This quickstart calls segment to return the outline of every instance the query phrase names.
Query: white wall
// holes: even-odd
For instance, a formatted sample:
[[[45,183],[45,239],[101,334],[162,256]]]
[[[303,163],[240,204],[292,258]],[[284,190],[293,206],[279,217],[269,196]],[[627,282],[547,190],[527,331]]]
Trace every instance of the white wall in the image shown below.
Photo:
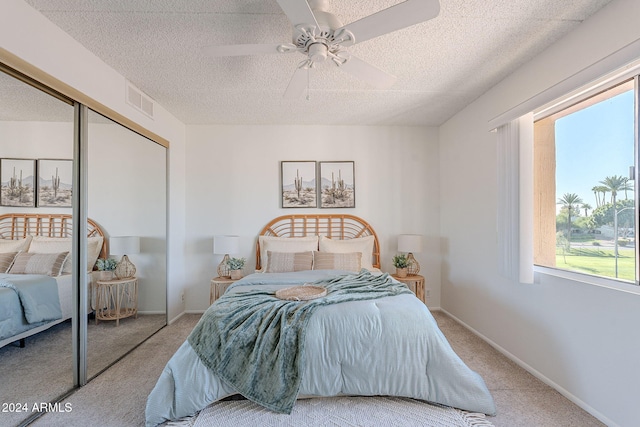
[[[424,253],[416,254],[432,296],[428,302],[430,306],[439,306],[439,274],[438,153],[437,130],[431,128],[407,127],[268,126],[187,126],[187,231],[186,257],[188,274],[186,288],[187,309],[191,311],[203,310],[208,306],[209,284],[221,259],[212,253],[213,236],[219,234],[235,234],[241,236],[242,255],[248,259],[247,273],[252,272],[255,265],[255,241],[260,230],[272,219],[281,215],[299,213],[346,213],[362,217],[375,229],[381,242],[382,270],[392,272],[391,258],[396,252],[396,235],[404,233],[424,234],[426,238]],[[356,209],[284,209],[280,207],[280,164],[282,160],[355,161]]]
[[[441,231],[443,238],[442,291],[441,307],[454,315],[539,376],[610,425],[628,426],[637,425],[636,399],[640,392],[640,372],[637,361],[640,348],[640,296],[544,275],[533,285],[514,283],[498,275],[496,236],[496,134],[487,132],[489,120],[640,38],[637,18],[640,14],[640,3],[635,0],[616,0],[573,32],[485,94],[440,127],[440,179]],[[511,399],[508,392],[496,391],[497,403]]]
[[[22,59],[31,65],[90,97],[96,101],[132,120],[170,142],[169,159],[169,239],[168,276],[168,317],[170,322],[183,312],[185,304],[179,299],[183,291],[184,279],[184,264],[183,259],[185,212],[184,204],[185,142],[185,126],[161,106],[157,104],[154,107],[154,119],[150,119],[127,104],[124,97],[126,82],[125,78],[86,49],[22,0],[3,0],[0,16],[0,58],[3,50]]]

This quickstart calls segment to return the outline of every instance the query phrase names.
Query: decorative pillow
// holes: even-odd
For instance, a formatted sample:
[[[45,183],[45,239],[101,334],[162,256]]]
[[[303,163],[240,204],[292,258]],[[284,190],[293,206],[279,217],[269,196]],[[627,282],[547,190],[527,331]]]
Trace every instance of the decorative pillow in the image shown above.
[[[323,270],[328,269],[343,270],[359,272],[361,268],[361,264],[362,252],[342,253],[316,252],[313,253],[313,270]]]
[[[40,274],[52,276],[59,276],[62,270],[62,267],[65,261],[68,256],[69,252],[53,253],[37,253],[21,252],[16,255],[14,262],[8,272],[11,274]]]
[[[30,253],[50,253],[71,252],[72,246],[72,242],[70,238],[62,238],[38,236],[34,236],[28,251]],[[99,255],[103,241],[103,236],[88,237],[87,271],[91,271]],[[63,272],[69,274],[72,272],[72,260],[70,256],[63,267]]]
[[[286,237],[264,236],[259,236],[260,254],[262,271],[265,271],[266,267],[268,264],[268,251],[288,253],[314,251],[318,250],[318,236],[302,237],[296,237],[290,238]]]
[[[266,266],[265,273],[275,273],[311,270],[313,263],[313,251],[301,252],[277,252],[267,251],[268,262]]]
[[[18,252],[9,252],[7,253],[0,253],[0,273],[5,273],[8,271],[12,264]]]
[[[32,236],[28,236],[25,238],[16,240],[0,239],[0,253],[20,252],[21,251],[26,252],[32,240]]]
[[[325,236],[321,236],[319,242],[319,248],[320,252],[343,253],[362,252],[361,267],[371,271],[376,271],[372,264],[372,260],[375,237],[373,236],[369,236],[345,240],[336,240],[330,239]]]

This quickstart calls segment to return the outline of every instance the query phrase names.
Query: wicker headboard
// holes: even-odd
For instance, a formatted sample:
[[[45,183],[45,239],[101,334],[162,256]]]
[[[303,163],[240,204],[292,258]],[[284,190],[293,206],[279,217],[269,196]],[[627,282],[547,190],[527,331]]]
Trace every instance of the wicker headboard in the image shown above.
[[[374,230],[367,222],[356,216],[343,214],[319,214],[311,215],[285,215],[274,219],[263,228],[259,235],[283,237],[302,237],[319,235],[323,235],[329,238],[344,240],[368,236],[374,236],[373,258],[372,265],[376,268],[380,268],[380,248],[378,239]],[[256,245],[256,270],[261,270],[261,261],[259,239]]]
[[[16,240],[21,239],[29,235],[38,236],[64,238],[72,236],[72,216],[69,214],[42,214],[20,213],[13,213],[0,215],[0,239]],[[87,231],[87,237],[103,236],[103,243],[99,257],[104,258],[108,258],[108,244],[104,233],[100,226],[92,220],[88,218]]]

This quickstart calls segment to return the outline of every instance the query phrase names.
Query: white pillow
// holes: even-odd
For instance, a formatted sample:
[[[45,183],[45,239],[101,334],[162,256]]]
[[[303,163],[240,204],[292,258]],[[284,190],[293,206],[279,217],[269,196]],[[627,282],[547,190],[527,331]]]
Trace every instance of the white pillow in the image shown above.
[[[299,252],[318,251],[318,236],[300,237],[294,237],[290,238],[286,237],[264,236],[259,236],[259,240],[261,263],[261,271],[265,271],[268,264],[268,251],[285,253],[286,252]]]
[[[27,236],[26,238],[15,240],[4,239],[0,239],[0,253],[17,252],[26,252],[32,240],[32,236]]]
[[[376,271],[372,264],[373,251],[375,239],[375,236],[369,236],[345,240],[337,240],[330,239],[325,236],[321,236],[319,242],[319,248],[320,252],[345,253],[360,252],[362,253],[361,262],[361,267],[371,271]]]
[[[29,247],[28,253],[48,253],[71,252],[72,243],[70,238],[62,238],[38,236],[33,236],[33,239]],[[101,251],[103,240],[102,236],[88,237],[87,271],[91,271]],[[70,256],[66,261],[63,269],[63,273],[70,274],[72,270],[72,260]]]

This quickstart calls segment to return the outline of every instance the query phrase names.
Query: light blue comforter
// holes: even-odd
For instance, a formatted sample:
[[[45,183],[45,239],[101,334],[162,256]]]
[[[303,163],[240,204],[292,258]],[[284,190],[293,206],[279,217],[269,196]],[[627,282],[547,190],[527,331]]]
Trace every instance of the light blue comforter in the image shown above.
[[[60,319],[62,315],[56,280],[52,277],[39,275],[24,275],[0,274],[0,341],[40,325],[45,322]]]
[[[305,364],[301,369],[300,396],[373,395],[403,396],[424,400],[475,412],[494,414],[495,408],[493,400],[481,377],[469,369],[453,351],[424,304],[409,293],[384,298],[359,301],[351,301],[319,307],[308,320],[304,349]],[[186,340],[167,364],[146,403],[146,425],[152,426],[193,414],[215,401],[237,392],[207,367]],[[261,289],[271,291],[335,276],[342,272],[316,270],[303,272],[274,274],[252,274],[235,283],[226,291],[235,293]]]

